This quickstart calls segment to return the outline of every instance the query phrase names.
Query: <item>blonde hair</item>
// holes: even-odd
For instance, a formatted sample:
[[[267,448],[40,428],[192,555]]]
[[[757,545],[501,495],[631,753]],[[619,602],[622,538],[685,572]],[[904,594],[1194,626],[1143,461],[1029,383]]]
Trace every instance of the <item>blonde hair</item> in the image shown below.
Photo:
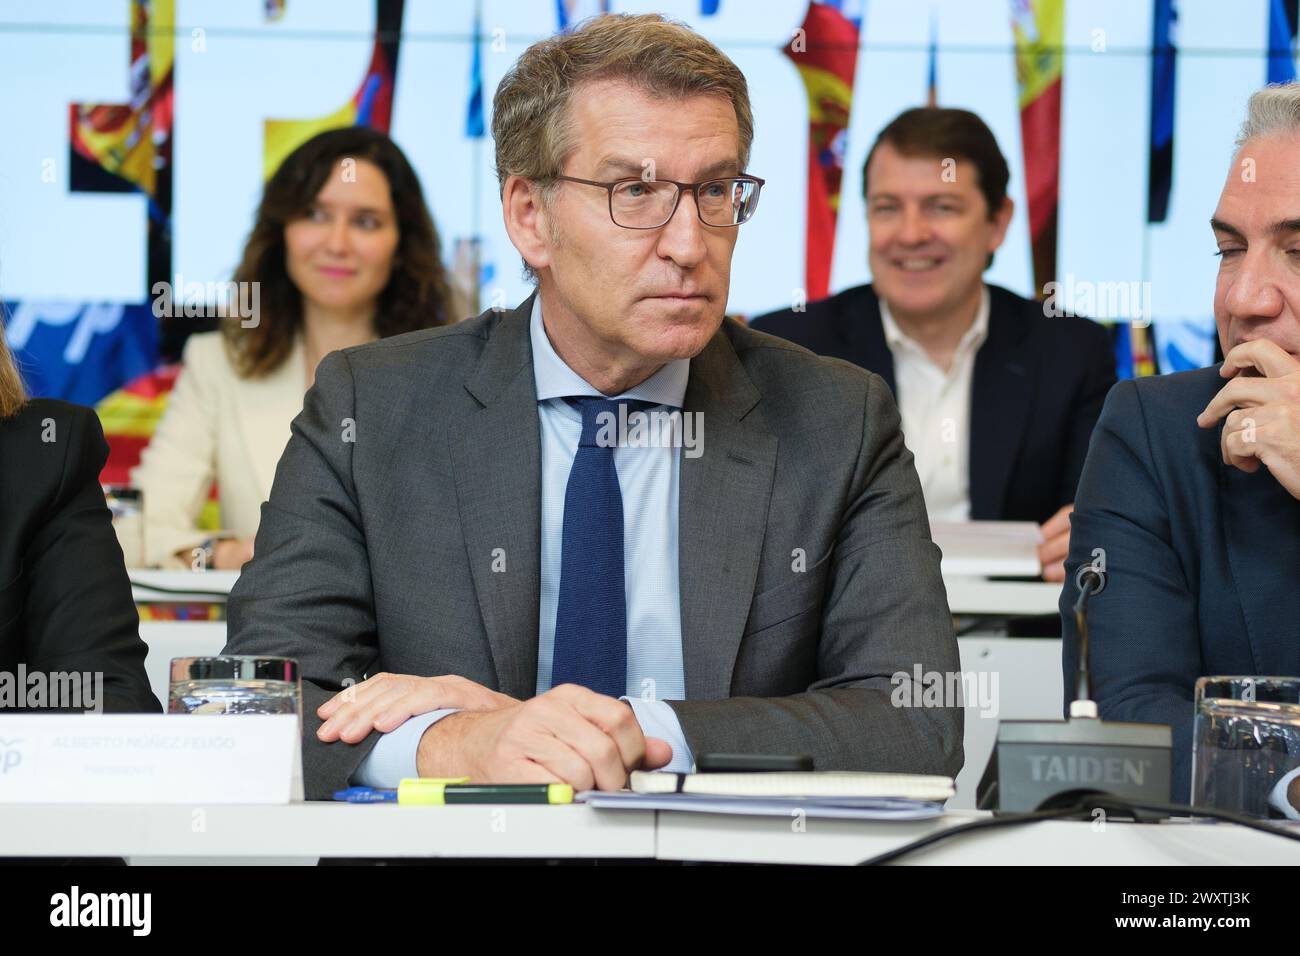
[[[26,402],[27,398],[25,389],[7,342],[4,332],[4,311],[0,307],[0,419],[7,418],[17,413]]]
[[[748,163],[754,127],[746,80],[737,66],[713,44],[683,24],[657,15],[605,14],[586,19],[569,31],[532,44],[506,73],[494,95],[492,128],[495,145],[495,165],[501,193],[508,177],[515,175],[540,183],[544,204],[565,161],[575,148],[569,107],[574,92],[580,83],[611,79],[621,80],[657,97],[677,99],[700,95],[726,96],[735,110],[739,131],[738,158],[742,172]]]

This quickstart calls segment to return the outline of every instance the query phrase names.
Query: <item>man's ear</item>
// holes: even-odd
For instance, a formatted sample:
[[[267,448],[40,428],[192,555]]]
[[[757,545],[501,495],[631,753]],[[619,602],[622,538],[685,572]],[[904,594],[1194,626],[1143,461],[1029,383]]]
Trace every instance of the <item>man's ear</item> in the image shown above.
[[[1004,242],[1008,228],[1014,212],[1014,203],[1010,196],[1005,196],[1001,205],[992,218],[994,229],[990,241],[990,247],[988,251],[991,256]]]
[[[546,218],[547,214],[540,201],[540,187],[532,181],[516,175],[508,177],[503,187],[502,202],[504,223],[510,240],[525,261],[536,271],[550,265],[550,246]]]

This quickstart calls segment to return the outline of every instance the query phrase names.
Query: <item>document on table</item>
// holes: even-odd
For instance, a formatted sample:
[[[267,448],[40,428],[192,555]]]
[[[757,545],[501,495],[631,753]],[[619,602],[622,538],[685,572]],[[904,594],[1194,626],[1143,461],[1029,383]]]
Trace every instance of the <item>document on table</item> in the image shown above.
[[[954,795],[954,779],[948,776],[878,772],[715,772],[686,774],[658,771],[632,771],[627,788],[642,795],[660,795],[682,793],[698,796],[789,799],[794,800],[822,799],[834,802],[844,798],[884,800],[892,799],[942,803]]]
[[[942,553],[941,571],[944,575],[983,577],[1036,577],[1042,572],[1036,549],[1042,541],[1038,525],[1032,522],[990,521],[952,522],[936,521],[931,523],[931,534]]]
[[[686,794],[640,794],[627,791],[582,791],[575,796],[575,801],[602,809],[671,810],[689,812],[739,815],[788,817],[800,813],[809,818],[829,818],[885,821],[890,820],[901,821],[929,819],[943,814],[943,804],[936,802],[874,797],[810,797],[804,798],[738,797]]]

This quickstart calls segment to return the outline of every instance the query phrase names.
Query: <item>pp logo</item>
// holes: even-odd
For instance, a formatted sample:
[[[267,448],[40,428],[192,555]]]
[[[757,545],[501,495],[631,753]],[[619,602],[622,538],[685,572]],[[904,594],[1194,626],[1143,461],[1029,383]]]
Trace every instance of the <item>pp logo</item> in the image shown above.
[[[23,760],[23,751],[20,746],[24,743],[24,738],[16,738],[12,739],[0,739],[0,775],[5,775],[19,768]]]

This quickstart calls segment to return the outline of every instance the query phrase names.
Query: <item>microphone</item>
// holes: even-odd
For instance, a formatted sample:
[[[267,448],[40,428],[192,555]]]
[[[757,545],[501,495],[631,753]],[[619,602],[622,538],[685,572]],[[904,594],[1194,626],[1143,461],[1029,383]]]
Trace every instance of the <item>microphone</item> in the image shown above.
[[[1095,564],[1082,566],[1076,574],[1076,586],[1083,592],[1086,585],[1092,586],[1089,593],[1098,594],[1105,589],[1107,579],[1105,570]],[[1080,599],[1076,603],[1076,608],[1086,596],[1081,592]]]
[[[1075,680],[1076,698],[1070,703],[1069,717],[1098,718],[1096,703],[1092,700],[1089,661],[1089,645],[1086,607],[1089,597],[1104,590],[1107,582],[1106,573],[1098,555],[1093,564],[1081,566],[1075,578],[1079,595],[1073,607],[1078,637],[1078,656]]]
[[[1105,590],[1107,582],[1103,550],[1095,549],[1093,562],[1080,568],[1074,579],[1079,593],[1072,607],[1078,638],[1078,658],[1074,676],[1074,696],[1067,721],[1000,721],[994,750],[977,789],[977,807],[1002,811],[1029,811],[1066,807],[1089,795],[1108,795],[1134,803],[1165,804],[1170,802],[1172,769],[1172,731],[1168,725],[1101,721],[1092,695],[1087,610],[1089,600]]]

